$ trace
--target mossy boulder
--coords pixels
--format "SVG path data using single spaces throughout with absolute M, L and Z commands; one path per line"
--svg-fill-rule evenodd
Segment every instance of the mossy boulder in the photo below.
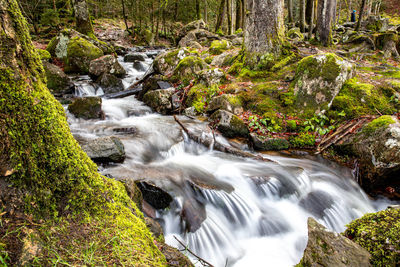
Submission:
M 171 99 L 173 94 L 175 93 L 175 89 L 174 88 L 171 88 L 167 89 L 162 89 L 150 91 L 145 94 L 143 98 L 143 102 L 149 106 L 154 110 L 159 113 L 164 114 L 169 114 L 172 110 L 172 103 Z
M 209 49 L 209 52 L 214 55 L 218 55 L 223 53 L 225 51 L 231 48 L 231 46 L 232 46 L 230 42 L 226 40 L 213 40 Z
M 68 94 L 73 93 L 73 85 L 68 76 L 63 72 L 61 68 L 48 62 L 43 62 L 43 66 L 46 74 L 47 84 L 48 89 L 56 96 L 61 96 L 65 94 Z
M 259 135 L 255 133 L 251 133 L 250 135 L 254 150 L 269 151 L 276 151 L 288 149 L 290 145 L 289 141 L 283 138 L 267 137 Z
M 336 149 L 341 153 L 354 156 L 359 160 L 360 168 L 361 186 L 368 192 L 373 192 L 379 190 L 383 190 L 387 187 L 397 183 L 398 176 L 400 169 L 400 123 L 397 118 L 393 116 L 385 115 L 374 120 L 362 127 L 357 134 L 351 135 L 340 143 L 336 145 Z
M 216 124 L 216 128 L 225 136 L 230 138 L 231 137 L 237 137 L 239 136 L 246 137 L 249 135 L 249 131 L 247 127 L 243 121 L 237 116 L 232 113 L 229 112 L 224 110 L 217 110 L 210 118 L 210 120 L 214 121 Z
M 216 66 L 225 67 L 223 66 L 228 66 L 232 65 L 232 64 L 239 54 L 239 49 L 233 49 L 226 51 L 219 55 L 215 56 L 212 60 L 211 65 Z
M 74 37 L 69 41 L 67 49 L 67 53 L 65 69 L 66 72 L 73 73 L 88 74 L 89 72 L 90 62 L 95 59 L 102 57 L 104 55 L 102 50 L 91 43 L 85 39 L 80 37 Z
M 51 54 L 46 50 L 41 49 L 37 49 L 37 51 L 39 55 L 41 60 L 44 61 L 49 61 L 51 58 Z
M 190 32 L 194 30 L 208 30 L 208 25 L 204 22 L 205 21 L 201 19 L 189 23 L 182 27 L 179 32 L 178 37 L 178 41 L 179 41 Z
M 207 64 L 204 61 L 204 60 L 199 57 L 195 56 L 188 56 L 179 61 L 179 62 L 173 72 L 172 80 L 176 81 L 180 81 L 184 83 L 187 83 L 191 80 L 196 78 L 198 73 L 203 70 L 209 68 Z
M 165 75 L 172 74 L 172 73 L 177 66 L 181 60 L 190 55 L 190 53 L 187 49 L 183 48 L 179 49 L 169 50 L 162 53 L 156 57 L 153 64 L 155 72 L 165 76 Z
M 213 97 L 208 105 L 207 110 L 208 113 L 212 113 L 220 109 L 228 111 L 236 115 L 242 114 L 243 110 L 242 104 L 240 98 L 234 95 L 230 94 L 224 94 L 224 95 Z
M 394 208 L 389 208 L 381 212 L 367 214 L 362 217 L 351 222 L 343 234 L 368 251 L 372 256 L 370 261 L 373 266 L 399 266 L 400 262 L 400 210 L 398 206 Z
M 213 85 L 220 84 L 225 80 L 226 80 L 226 76 L 225 72 L 221 69 L 219 68 L 215 68 L 209 69 L 207 68 L 197 73 L 197 82 L 209 87 Z
M 102 99 L 98 97 L 87 97 L 83 98 L 78 98 L 73 101 L 68 107 L 69 112 L 71 112 L 74 116 L 78 118 L 89 119 L 100 119 L 104 118 L 104 114 L 101 108 L 102 106 Z
M 93 161 L 99 163 L 122 163 L 125 159 L 125 151 L 124 146 L 119 138 L 113 136 L 109 137 L 101 137 L 90 141 L 86 144 L 81 147 Z
M 286 35 L 287 35 L 288 38 L 295 41 L 302 41 L 304 40 L 304 36 L 301 32 L 299 28 L 293 28 L 289 30 L 288 30 Z
M 116 93 L 121 91 L 124 90 L 124 86 L 121 78 L 119 78 L 113 74 L 105 73 L 101 75 L 96 81 L 101 87 L 106 94 Z
M 356 243 L 345 237 L 339 234 L 329 231 L 322 225 L 310 217 L 308 220 L 308 242 L 303 257 L 297 267 L 326 266 L 330 266 L 343 267 L 352 266 L 367 267 L 372 265 L 368 262 L 371 256 L 366 250 Z
M 309 113 L 317 113 L 327 109 L 330 107 L 334 99 L 339 93 L 345 82 L 353 76 L 353 65 L 347 61 L 333 54 L 329 53 L 306 57 L 299 62 L 296 73 L 295 79 L 292 85 L 294 88 L 294 93 L 296 98 L 295 105 L 304 112 Z

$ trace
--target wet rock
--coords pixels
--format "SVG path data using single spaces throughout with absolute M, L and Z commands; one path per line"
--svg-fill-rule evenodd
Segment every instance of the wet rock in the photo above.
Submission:
M 172 111 L 172 105 L 171 98 L 174 93 L 175 93 L 175 89 L 174 88 L 170 88 L 168 89 L 164 89 L 154 90 L 146 93 L 143 98 L 144 103 L 149 106 L 157 112 L 163 114 L 167 114 Z
M 102 104 L 102 99 L 98 97 L 86 97 L 84 98 L 78 98 L 73 101 L 68 107 L 69 112 L 71 112 L 74 116 L 78 118 L 89 119 L 104 119 L 104 114 L 101 108 Z
M 278 218 L 278 217 L 271 214 L 267 214 L 269 215 L 264 215 L 261 217 L 258 229 L 261 236 L 271 236 L 279 234 L 281 234 L 288 231 L 289 229 L 289 224 L 282 218 Z
M 253 146 L 255 150 L 268 151 L 275 150 L 275 151 L 288 149 L 290 145 L 289 141 L 283 138 L 267 137 L 262 136 L 255 133 L 251 133 L 250 135 Z
M 227 66 L 231 65 L 233 61 L 239 54 L 239 50 L 235 49 L 231 49 L 233 50 L 226 51 L 221 54 L 214 57 L 211 63 L 211 65 L 216 66 Z
M 309 212 L 314 216 L 318 218 L 322 218 L 324 215 L 325 210 L 330 208 L 333 205 L 334 201 L 331 196 L 327 194 L 323 191 L 314 191 L 312 192 L 311 192 L 306 196 L 300 200 L 300 206 Z
M 163 254 L 165 257 L 167 262 L 167 266 L 176 267 L 194 267 L 194 266 L 188 258 L 177 249 L 170 246 L 164 243 L 165 244 L 163 244 L 159 246 L 160 250 Z
M 171 101 L 173 110 L 176 110 L 180 108 L 181 106 L 181 102 L 179 93 L 174 93 L 171 97 Z
M 329 53 L 306 57 L 299 62 L 294 82 L 294 91 L 296 98 L 295 104 L 302 112 L 310 114 L 320 112 L 329 108 L 333 101 L 340 91 L 345 82 L 353 76 L 353 70 L 354 66 L 350 63 L 339 57 L 334 54 Z
M 113 131 L 115 133 L 125 135 L 123 134 L 130 135 L 136 134 L 137 130 L 135 127 L 126 127 L 124 128 L 114 128 Z
M 147 69 L 147 67 L 143 62 L 137 61 L 136 60 L 133 64 L 133 68 L 138 71 L 141 72 L 145 72 Z
M 161 237 L 164 243 L 163 230 L 160 224 L 155 220 L 151 218 L 147 217 L 145 217 L 145 222 L 148 229 L 149 227 L 150 232 L 154 235 L 154 237 L 158 239 Z
M 166 192 L 160 188 L 146 182 L 142 181 L 143 182 L 138 182 L 137 184 L 142 193 L 143 197 L 144 200 L 154 208 L 157 209 L 164 209 L 168 207 L 172 201 L 173 200 L 171 196 Z
M 82 146 L 82 148 L 92 160 L 98 163 L 120 163 L 124 161 L 126 156 L 124 146 L 119 138 L 112 136 L 110 137 L 101 137 L 90 141 L 85 145 Z
M 225 136 L 228 137 L 244 136 L 244 137 L 248 136 L 249 132 L 247 127 L 243 121 L 240 118 L 233 114 L 227 111 L 223 110 L 218 110 L 209 118 L 214 121 L 215 121 L 217 129 Z
M 73 92 L 73 85 L 68 76 L 63 72 L 61 68 L 48 62 L 43 62 L 43 66 L 46 74 L 47 82 L 47 86 L 52 93 L 56 96 L 61 96 L 65 94 L 72 94 Z
M 105 73 L 100 77 L 98 78 L 96 82 L 101 86 L 104 92 L 104 93 L 108 94 L 115 93 L 122 91 L 124 88 L 122 80 L 114 75 L 106 73 Z
M 113 55 L 106 55 L 102 57 L 101 57 L 90 62 L 89 70 L 89 74 L 93 77 L 97 78 L 103 75 L 104 74 L 109 74 L 121 78 L 126 74 L 125 70 L 118 61 Z
M 142 101 L 143 97 L 147 92 L 159 89 L 168 89 L 172 87 L 170 84 L 171 83 L 165 82 L 163 81 L 163 77 L 160 75 L 153 75 L 147 79 L 143 82 L 142 89 L 139 93 L 138 95 L 138 99 Z
M 360 183 L 365 190 L 369 192 L 395 184 L 399 176 L 400 168 L 400 121 L 395 117 L 386 115 L 374 120 L 360 129 L 358 133 L 347 137 L 335 147 L 340 153 L 355 156 L 359 161 L 360 175 L 361 179 Z
M 329 231 L 323 226 L 310 217 L 308 220 L 308 242 L 303 257 L 300 262 L 299 266 L 335 266 L 339 267 L 352 266 L 371 266 L 369 262 L 371 255 L 363 248 L 349 239 L 336 233 Z
M 147 56 L 146 54 L 142 53 L 130 53 L 124 56 L 124 61 L 127 62 L 134 62 L 138 61 L 143 62 L 146 60 Z
M 208 106 L 207 111 L 208 113 L 212 113 L 220 109 L 225 110 L 234 114 L 237 115 L 243 112 L 243 108 L 240 100 L 237 96 L 229 94 L 224 94 L 224 95 L 213 97 L 210 102 Z
M 128 195 L 130 198 L 137 206 L 141 211 L 143 210 L 142 205 L 143 201 L 143 197 L 141 192 L 136 183 L 133 179 L 125 179 L 121 181 L 124 185 Z
M 202 223 L 207 217 L 206 211 L 204 205 L 194 199 L 190 198 L 192 199 L 186 199 L 184 202 L 183 207 L 181 213 L 181 218 L 185 221 L 185 225 L 186 231 L 194 233 L 195 232 L 200 228 Z

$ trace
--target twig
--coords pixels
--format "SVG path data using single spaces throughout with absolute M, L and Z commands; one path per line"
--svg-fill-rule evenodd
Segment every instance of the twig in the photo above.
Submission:
M 174 237 L 185 249 L 187 251 L 191 254 L 198 259 L 203 266 L 214 267 L 213 265 L 197 255 L 192 251 L 181 241 L 174 235 Z
M 187 129 L 177 117 L 178 116 L 174 115 L 175 120 L 180 126 L 190 139 L 194 140 L 194 141 L 204 145 L 204 146 L 209 147 L 214 144 L 213 148 L 218 151 L 227 153 L 242 157 L 249 158 L 260 161 L 269 162 L 275 162 L 261 156 L 254 155 L 248 152 L 243 151 L 235 148 L 226 146 L 218 142 L 213 142 L 212 140 L 208 139 L 204 139 L 196 135 Z

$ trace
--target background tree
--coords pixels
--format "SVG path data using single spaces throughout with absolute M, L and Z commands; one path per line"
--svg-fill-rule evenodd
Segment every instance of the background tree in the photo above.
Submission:
M 90 17 L 88 8 L 87 4 L 85 0 L 73 0 L 74 12 L 76 23 L 76 30 L 81 33 L 90 37 L 95 38 L 95 36 L 92 24 Z
M 332 26 L 334 19 L 335 21 L 336 0 L 318 0 L 318 6 L 317 29 L 317 36 L 319 40 L 324 46 L 329 46 L 332 42 Z
M 247 5 L 248 14 L 246 18 L 245 37 L 245 46 L 247 63 L 251 68 L 255 68 L 257 65 L 262 68 L 264 68 L 263 63 L 266 59 L 266 57 L 271 58 L 279 57 L 281 53 L 281 46 L 284 40 L 284 32 L 283 9 L 284 5 L 283 0 L 248 0 Z

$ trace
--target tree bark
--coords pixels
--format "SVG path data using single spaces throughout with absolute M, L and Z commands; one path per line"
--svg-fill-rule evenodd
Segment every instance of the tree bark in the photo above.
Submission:
M 318 8 L 317 31 L 317 36 L 320 42 L 325 46 L 327 46 L 331 45 L 332 41 L 332 26 L 334 18 L 335 18 L 336 0 L 318 0 Z
M 280 56 L 281 52 L 281 46 L 284 40 L 284 28 L 283 9 L 284 7 L 283 0 L 249 0 L 247 4 L 248 15 L 246 17 L 246 27 L 244 36 L 245 36 L 246 63 L 249 67 L 254 68 L 262 61 L 263 61 L 266 54 L 272 55 L 275 58 Z M 264 66 L 259 66 L 259 67 L 264 68 Z
M 305 8 L 306 12 L 305 10 L 306 23 L 308 23 L 309 24 L 311 20 L 312 11 L 311 8 L 313 4 L 313 1 L 315 0 L 306 0 Z
M 85 0 L 73 0 L 75 18 L 76 22 L 76 30 L 79 32 L 92 38 L 95 38 L 94 30 L 93 29 L 87 4 Z
M 224 16 L 225 6 L 226 0 L 221 0 L 220 3 L 218 13 L 216 25 L 215 30 L 216 32 L 221 29 Z
M 306 5 L 305 7 L 306 3 L 306 0 L 301 0 L 299 1 L 300 5 L 300 28 L 301 32 L 305 33 L 306 16 Z
M 207 0 L 204 0 L 203 5 L 204 3 L 204 20 L 207 25 L 208 23 L 208 7 Z
M 293 11 L 293 0 L 288 0 L 287 4 L 288 12 L 288 21 L 289 23 L 293 23 L 294 22 Z
M 352 0 L 348 0 L 348 10 L 349 14 L 348 15 L 347 21 L 348 23 L 351 19 L 351 15 L 353 10 L 352 7 Z
M 364 13 L 365 6 L 366 4 L 366 0 L 362 0 L 362 2 L 360 10 L 359 17 L 356 28 L 356 29 L 354 30 L 359 31 L 361 26 L 362 20 Z
M 122 9 L 124 21 L 126 29 L 126 31 L 130 33 L 129 27 L 128 25 L 126 12 L 125 8 L 125 4 L 124 0 L 121 0 Z
M 235 30 L 237 30 L 241 28 L 242 28 L 242 24 L 241 26 L 242 20 L 242 2 L 241 0 L 237 0 L 236 3 L 236 17 L 235 26 Z
M 231 35 L 232 33 L 232 15 L 231 11 L 232 11 L 231 7 L 231 3 L 230 1 L 232 0 L 226 0 L 227 14 L 228 30 L 228 35 Z
M 247 1 L 249 0 L 241 0 L 242 4 L 242 12 L 241 16 L 242 20 L 241 25 L 243 31 L 245 30 L 246 26 L 246 13 Z
M 315 4 L 315 0 L 313 0 L 311 4 L 311 13 L 309 29 L 309 34 L 308 38 L 311 39 L 312 39 L 314 27 L 314 20 Z

